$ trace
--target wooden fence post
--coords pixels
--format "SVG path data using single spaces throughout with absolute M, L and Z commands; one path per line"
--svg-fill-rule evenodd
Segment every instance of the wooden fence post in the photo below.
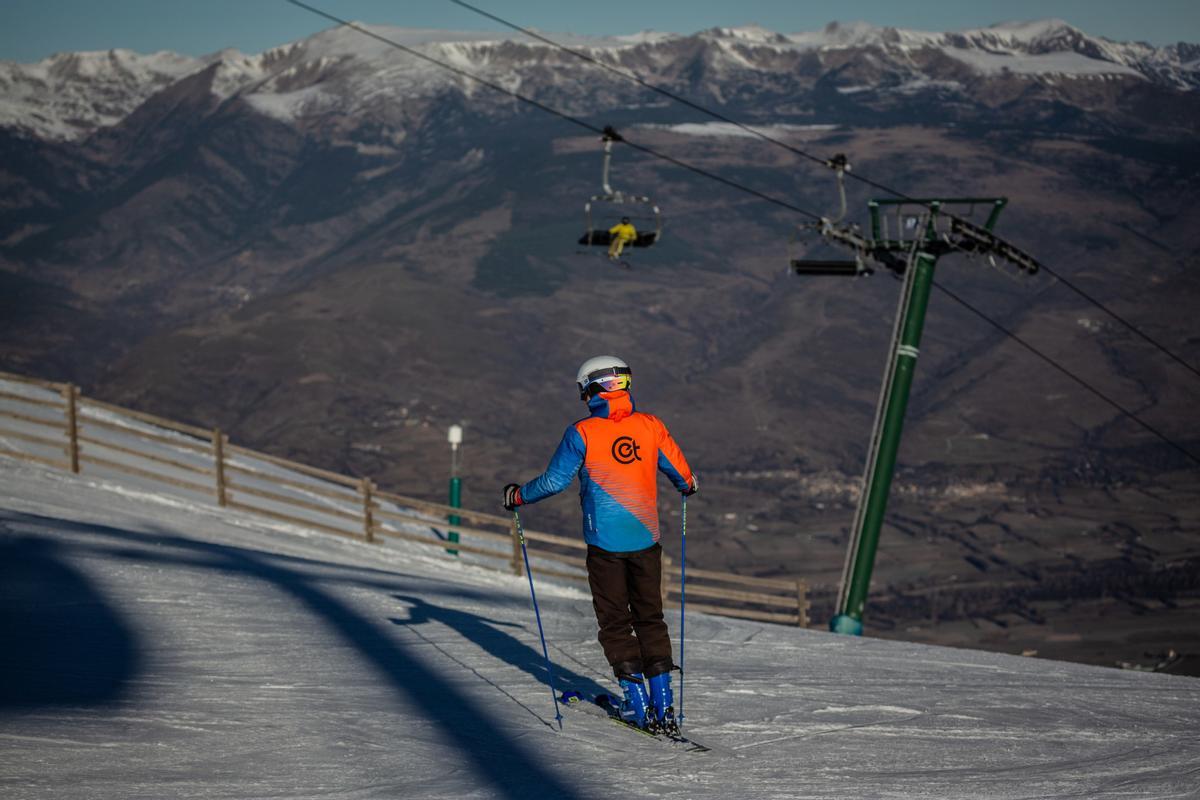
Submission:
M 804 580 L 796 580 L 797 606 L 797 626 L 803 628 L 808 628 L 810 623 L 809 616 L 809 612 L 811 605 L 807 598 L 807 586 Z
M 78 401 L 80 393 L 79 387 L 73 384 L 68 384 L 62 388 L 62 392 L 66 405 L 66 417 L 68 444 L 67 452 L 71 473 L 80 473 L 80 451 L 78 437 Z
M 214 428 L 212 432 L 212 440 L 214 457 L 216 488 L 216 495 L 219 506 L 223 507 L 227 506 L 227 487 L 225 475 L 225 466 L 224 447 L 228 439 L 219 428 Z
M 375 542 L 375 524 L 373 510 L 374 506 L 373 495 L 375 486 L 369 478 L 363 478 L 360 482 L 360 493 L 362 494 L 363 504 L 364 535 L 367 542 L 371 543 Z
M 513 571 L 516 576 L 523 576 L 523 558 L 515 514 L 510 527 L 513 554 L 512 557 L 512 563 Z

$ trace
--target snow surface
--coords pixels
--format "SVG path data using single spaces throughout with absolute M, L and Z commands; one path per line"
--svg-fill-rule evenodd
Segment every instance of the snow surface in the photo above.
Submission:
M 0 457 L 0 634 L 0 794 L 6 798 L 259 797 L 318 798 L 901 798 L 1196 797 L 1200 764 L 1200 682 L 1192 679 L 878 640 L 689 613 L 683 705 L 689 733 L 715 748 L 711 753 L 680 753 L 601 720 L 568 711 L 557 729 L 525 579 L 433 556 L 263 523 L 256 516 L 218 509 L 210 500 L 166 495 L 104 477 L 77 476 Z M 613 688 L 597 643 L 590 600 L 577 591 L 539 579 L 538 598 L 559 688 Z
M 648 124 L 636 126 L 643 129 L 662 130 L 686 136 L 726 138 L 730 137 L 759 138 L 753 131 L 775 138 L 799 132 L 822 132 L 836 130 L 839 126 L 831 124 L 820 124 L 798 125 L 784 124 L 765 126 L 741 126 L 724 122 L 710 122 L 706 123 L 685 123 L 670 125 Z
M 1030 75 L 1096 76 L 1101 75 L 1117 75 L 1145 79 L 1141 73 L 1129 66 L 1088 57 L 1082 54 L 1073 52 L 1056 52 L 1041 54 L 1029 54 L 993 53 L 977 49 L 948 47 L 943 50 L 952 57 L 970 66 L 979 73 L 993 75 L 1007 72 Z

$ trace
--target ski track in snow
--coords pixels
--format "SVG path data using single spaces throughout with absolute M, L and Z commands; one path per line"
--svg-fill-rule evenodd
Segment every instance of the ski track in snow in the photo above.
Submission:
M 684 729 L 717 752 L 679 753 L 596 718 L 565 712 L 558 731 L 525 579 L 459 563 L 410 547 L 379 547 L 228 512 L 199 498 L 173 497 L 108 477 L 76 476 L 0 458 L 0 587 L 7 612 L 0 724 L 0 792 L 5 798 L 254 797 L 325 798 L 869 798 L 1197 797 L 1200 752 L 1200 682 L 1190 679 L 831 634 L 702 615 L 689 615 Z M 539 580 L 538 597 L 559 688 L 614 689 L 594 634 L 591 600 L 577 589 Z

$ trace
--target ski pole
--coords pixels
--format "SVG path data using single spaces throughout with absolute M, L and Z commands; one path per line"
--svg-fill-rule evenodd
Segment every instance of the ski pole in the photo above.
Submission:
M 556 712 L 555 716 L 560 730 L 562 730 L 562 716 L 558 704 L 558 696 L 555 688 L 552 664 L 548 656 L 548 652 L 532 577 L 523 529 L 518 512 L 514 509 L 513 514 L 524 561 L 525 572 L 528 578 L 532 601 L 547 669 L 554 707 Z
M 680 594 L 680 675 L 679 712 L 677 723 L 681 729 L 685 718 L 684 713 L 684 680 L 686 673 L 684 668 L 685 664 L 685 609 L 686 597 L 685 593 L 686 581 L 686 519 L 687 495 L 682 495 L 681 567 Z

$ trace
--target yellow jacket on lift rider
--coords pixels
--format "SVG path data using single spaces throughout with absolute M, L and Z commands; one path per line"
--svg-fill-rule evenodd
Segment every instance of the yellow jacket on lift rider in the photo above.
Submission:
M 638 233 L 628 217 L 623 217 L 620 223 L 609 229 L 611 237 L 608 253 L 610 259 L 617 259 L 626 245 L 636 240 Z

